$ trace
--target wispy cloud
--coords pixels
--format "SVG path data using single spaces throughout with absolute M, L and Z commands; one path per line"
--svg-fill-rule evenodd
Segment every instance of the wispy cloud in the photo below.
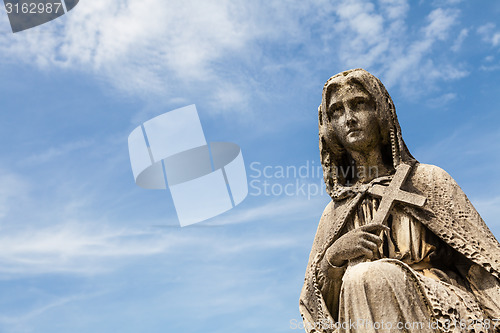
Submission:
M 224 215 L 206 223 L 208 225 L 219 225 L 236 224 L 255 221 L 272 221 L 288 219 L 293 215 L 295 220 L 300 217 L 305 218 L 309 218 L 312 216 L 317 216 L 324 208 L 330 199 L 327 194 L 320 196 L 320 195 L 309 198 L 302 196 L 283 197 L 271 198 L 258 205 L 253 205 L 253 207 L 245 208 L 242 207 L 231 211 Z M 252 200 L 252 197 L 248 197 L 247 200 Z
M 408 93 L 413 94 L 432 88 L 434 83 L 439 81 L 459 79 L 469 74 L 460 65 L 449 62 L 448 58 L 431 60 L 432 56 L 440 47 L 440 43 L 454 43 L 458 46 L 461 42 L 455 40 L 466 38 L 466 32 L 462 31 L 458 36 L 451 38 L 455 33 L 454 29 L 459 22 L 460 10 L 452 8 L 436 8 L 430 12 L 417 30 L 408 26 L 407 18 L 410 8 L 409 1 L 381 1 L 379 10 L 371 1 L 357 0 L 340 2 L 336 10 L 339 21 L 335 23 L 334 32 L 330 37 L 336 46 L 335 51 L 343 64 L 347 68 L 364 67 L 380 75 L 387 86 L 399 85 Z
M 454 5 L 460 4 L 464 0 L 433 0 L 432 3 L 437 6 L 442 6 L 449 5 L 453 6 Z
M 174 91 L 178 94 L 188 85 L 218 81 L 222 79 L 216 70 L 218 61 L 223 57 L 240 52 L 259 32 L 244 15 L 237 10 L 237 4 L 229 1 L 171 1 L 167 2 L 156 0 L 139 1 L 133 0 L 122 0 L 111 3 L 90 0 L 83 3 L 58 21 L 15 35 L 1 35 L 0 40 L 0 48 L 5 57 L 4 61 L 19 59 L 42 68 L 59 67 L 69 70 L 84 71 L 101 77 L 110 82 L 120 91 L 145 97 L 160 93 L 175 96 Z M 234 93 L 228 102 L 234 100 Z
M 417 148 L 416 152 L 420 160 L 427 163 L 432 162 L 436 163 L 445 161 L 458 164 L 462 164 L 467 159 L 477 167 L 483 167 L 492 169 L 496 168 L 496 161 L 499 160 L 499 156 L 493 152 L 500 150 L 500 132 L 496 131 L 482 131 L 482 127 L 475 127 L 474 124 L 467 124 L 457 128 L 447 136 L 436 142 L 431 145 L 422 146 Z M 488 163 L 474 163 L 478 160 L 483 161 L 488 161 Z
M 69 222 L 49 227 L 33 228 L 24 228 L 20 230 L 4 230 L 0 236 L 0 258 L 1 266 L 0 271 L 3 276 L 13 276 L 52 273 L 74 273 L 92 275 L 112 270 L 117 267 L 109 264 L 113 262 L 118 263 L 117 259 L 129 258 L 136 256 L 146 256 L 161 253 L 178 242 L 173 239 L 166 239 L 155 234 L 108 227 L 91 226 L 83 223 Z
M 441 108 L 443 107 L 450 102 L 456 99 L 458 94 L 454 93 L 446 93 L 442 95 L 435 98 L 430 99 L 428 103 L 427 103 L 429 107 L 434 108 Z
M 332 6 L 325 2 L 314 4 L 301 3 L 289 4 L 284 8 L 279 4 L 242 1 L 202 1 L 120 0 L 110 3 L 94 0 L 87 0 L 65 16 L 55 21 L 15 35 L 7 34 L 0 35 L 0 49 L 3 55 L 2 62 L 21 61 L 45 70 L 60 68 L 70 71 L 87 73 L 104 81 L 119 92 L 141 97 L 146 100 L 161 96 L 161 100 L 172 98 L 176 100 L 196 97 L 199 93 L 208 97 L 209 102 L 224 110 L 237 106 L 242 110 L 250 98 L 250 92 L 255 92 L 255 78 L 246 77 L 249 68 L 260 68 L 260 63 L 269 59 L 258 46 L 270 42 L 289 44 L 306 42 L 310 34 L 307 27 L 301 23 L 301 18 L 308 17 L 311 24 L 322 18 L 319 9 Z
M 494 47 L 500 45 L 500 29 L 497 29 L 495 24 L 491 22 L 489 22 L 477 28 L 477 32 L 481 37 L 483 41 L 487 43 L 492 45 Z
M 287 68 L 303 79 L 313 75 L 317 70 L 334 67 L 338 70 L 356 67 L 364 67 L 380 75 L 388 86 L 401 84 L 408 90 L 427 87 L 429 83 L 441 80 L 460 79 L 468 74 L 460 65 L 447 61 L 439 62 L 431 61 L 430 56 L 440 47 L 438 42 L 445 42 L 457 49 L 466 35 L 466 30 L 454 31 L 461 13 L 455 8 L 438 8 L 431 11 L 424 22 L 416 23 L 421 29 L 410 28 L 406 20 L 411 6 L 407 0 L 382 0 L 378 2 L 363 0 L 288 4 L 284 7 L 273 3 L 234 1 L 200 1 L 121 0 L 111 3 L 94 0 L 87 0 L 61 19 L 14 36 L 6 34 L 0 36 L 0 47 L 4 62 L 22 60 L 29 64 L 48 69 L 55 67 L 73 71 L 88 73 L 110 83 L 117 91 L 143 97 L 147 100 L 153 96 L 181 100 L 203 94 L 215 110 L 243 110 L 251 100 L 250 96 L 265 96 L 278 90 L 274 79 L 262 80 L 261 76 L 274 74 L 268 72 L 270 68 Z M 286 50 L 305 50 L 292 55 L 288 51 L 281 56 L 270 57 L 267 53 L 267 45 L 275 45 Z
M 436 63 L 430 60 L 430 55 L 434 52 L 434 47 L 438 41 L 445 41 L 449 36 L 451 27 L 456 24 L 459 14 L 457 10 L 439 8 L 432 11 L 426 18 L 427 24 L 421 30 L 424 37 L 412 42 L 405 47 L 403 53 L 392 53 L 390 59 L 385 59 L 387 64 L 386 79 L 389 85 L 400 82 L 407 90 L 414 90 L 410 87 L 417 81 L 425 82 L 431 87 L 437 81 L 459 79 L 464 77 L 469 74 L 458 66 L 446 62 L 440 63 Z M 422 85 L 418 89 L 424 89 Z
M 232 237 L 225 239 L 223 243 L 214 239 L 216 231 L 208 232 L 207 228 L 181 228 L 177 225 L 162 232 L 162 225 L 149 230 L 134 228 L 121 228 L 115 224 L 78 221 L 73 219 L 48 226 L 26 226 L 22 228 L 4 228 L 0 234 L 0 272 L 4 278 L 11 277 L 52 273 L 94 275 L 112 272 L 126 263 L 133 262 L 134 258 L 183 251 L 189 248 L 191 244 L 206 244 L 211 253 L 239 253 L 254 248 L 264 249 L 290 247 L 296 243 L 296 237 L 276 237 L 272 235 L 250 238 Z M 303 198 L 286 197 L 281 199 L 268 201 L 243 210 L 237 209 L 225 216 L 203 223 L 203 227 L 210 227 L 247 222 L 266 222 L 308 220 L 319 215 L 328 200 L 320 197 L 310 200 Z
M 498 65 L 481 65 L 479 69 L 483 71 L 495 71 L 500 70 L 500 64 Z
M 463 43 L 468 36 L 469 34 L 469 29 L 465 28 L 463 28 L 453 44 L 452 49 L 454 52 L 458 52 L 461 48 L 463 44 Z
M 86 294 L 80 294 L 57 298 L 57 299 L 49 301 L 42 305 L 34 308 L 26 312 L 21 314 L 8 316 L 4 314 L 0 316 L 0 324 L 5 325 L 9 327 L 15 331 L 24 331 L 22 327 L 27 322 L 35 318 L 43 315 L 47 312 L 69 304 L 69 303 L 76 302 L 91 298 L 96 296 L 101 293 L 96 293 L 90 294 Z
M 90 140 L 82 140 L 80 141 L 71 142 L 54 147 L 51 147 L 46 150 L 42 152 L 38 152 L 24 158 L 21 162 L 23 164 L 39 164 L 47 162 L 59 157 L 63 156 L 78 150 L 90 147 L 95 143 Z

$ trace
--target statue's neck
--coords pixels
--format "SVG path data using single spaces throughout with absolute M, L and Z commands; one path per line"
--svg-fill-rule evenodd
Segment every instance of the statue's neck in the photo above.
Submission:
M 390 174 L 392 167 L 385 164 L 383 158 L 381 150 L 377 148 L 372 150 L 368 152 L 361 152 L 351 151 L 349 152 L 351 157 L 355 163 L 357 171 L 356 177 L 356 181 L 360 183 L 368 183 L 373 179 L 379 177 Z

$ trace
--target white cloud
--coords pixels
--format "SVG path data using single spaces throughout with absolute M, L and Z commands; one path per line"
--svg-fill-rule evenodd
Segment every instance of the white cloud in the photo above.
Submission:
M 30 155 L 23 159 L 20 163 L 27 164 L 38 164 L 47 162 L 59 157 L 66 155 L 78 150 L 82 149 L 87 148 L 94 144 L 92 140 L 81 140 L 79 141 L 71 142 L 60 145 L 61 146 L 51 147 L 44 151 Z
M 260 63 L 270 59 L 259 47 L 267 42 L 289 44 L 307 42 L 310 36 L 309 25 L 322 20 L 332 5 L 327 2 L 287 4 L 284 8 L 280 3 L 249 2 L 241 0 L 203 1 L 119 0 L 111 2 L 87 0 L 66 15 L 47 24 L 15 34 L 0 35 L 0 47 L 3 62 L 23 62 L 46 70 L 61 69 L 89 74 L 107 83 L 118 92 L 139 96 L 145 100 L 192 99 L 201 95 L 207 97 L 210 104 L 224 110 L 244 110 L 252 92 L 265 88 L 252 84 L 253 80 L 245 76 L 255 68 L 260 69 Z
M 453 25 L 457 23 L 458 11 L 454 10 L 446 10 L 439 8 L 432 11 L 427 17 L 428 24 L 421 29 L 425 37 L 411 43 L 403 54 L 395 55 L 393 60 L 388 62 L 386 78 L 389 85 L 400 82 L 407 87 L 411 87 L 413 83 L 419 81 L 431 84 L 437 80 L 441 80 L 458 79 L 466 76 L 468 73 L 451 64 L 437 64 L 428 56 L 432 53 L 433 48 L 437 41 L 445 40 L 449 35 L 450 30 Z
M 22 328 L 26 322 L 42 315 L 47 312 L 60 307 L 68 305 L 69 303 L 76 302 L 91 298 L 100 295 L 97 293 L 93 293 L 91 294 L 88 293 L 84 294 L 79 294 L 63 297 L 61 297 L 51 301 L 49 301 L 42 305 L 28 311 L 22 314 L 14 316 L 9 316 L 4 314 L 0 316 L 0 323 L 8 326 L 15 331 L 24 331 Z
M 235 208 L 231 213 L 189 228 L 180 228 L 176 222 L 172 222 L 173 228 L 164 229 L 169 232 L 158 232 L 162 226 L 148 230 L 133 228 L 121 228 L 117 225 L 101 221 L 87 222 L 65 217 L 60 221 L 48 226 L 29 224 L 23 226 L 4 228 L 0 234 L 0 273 L 3 278 L 51 273 L 90 275 L 109 273 L 124 265 L 130 265 L 134 258 L 188 250 L 194 244 L 203 244 L 210 249 L 211 256 L 230 253 L 235 254 L 257 248 L 261 250 L 276 248 L 293 247 L 297 239 L 284 234 L 280 236 L 269 234 L 251 238 L 237 236 L 233 237 L 225 237 L 222 243 L 217 234 L 208 230 L 218 226 L 247 222 L 286 221 L 301 219 L 306 220 L 317 218 L 329 199 L 324 197 L 316 197 L 312 200 L 296 197 L 286 197 L 276 200 L 270 200 L 246 209 Z M 58 218 L 57 212 L 53 217 Z M 85 205 L 78 210 L 85 209 Z
M 478 33 L 483 35 L 488 34 L 495 29 L 495 24 L 491 22 L 488 22 L 478 27 L 477 30 Z
M 435 6 L 441 7 L 442 6 L 447 6 L 447 5 L 451 6 L 460 4 L 464 0 L 433 0 L 432 3 Z M 421 0 L 421 3 L 425 2 Z
M 377 60 L 380 56 L 386 52 L 389 46 L 390 34 L 384 30 L 384 18 L 376 12 L 373 4 L 365 1 L 342 1 L 336 8 L 336 13 L 338 17 L 338 21 L 333 24 L 334 35 L 329 35 L 332 39 L 331 43 L 340 42 L 340 45 L 336 45 L 331 51 L 336 52 L 341 61 L 349 67 L 356 67 L 356 64 L 361 62 L 368 66 Z M 338 37 L 339 41 L 335 41 Z
M 490 44 L 494 47 L 500 45 L 500 30 L 497 30 L 495 24 L 491 22 L 489 22 L 477 28 L 477 33 L 481 36 L 483 41 Z
M 500 70 L 500 65 L 490 65 L 492 66 L 481 65 L 479 69 L 483 71 L 495 71 Z
M 361 0 L 288 4 L 236 1 L 201 1 L 119 0 L 111 3 L 94 0 L 87 0 L 62 18 L 19 34 L 0 35 L 0 47 L 4 62 L 21 60 L 48 69 L 53 67 L 89 73 L 109 83 L 120 92 L 141 96 L 148 100 L 153 96 L 169 99 L 186 100 L 202 93 L 214 109 L 233 111 L 245 109 L 251 101 L 250 97 L 276 93 L 275 79 L 267 79 L 265 84 L 260 76 L 262 69 L 283 67 L 305 80 L 315 72 L 333 66 L 339 69 L 365 67 L 381 77 L 389 85 L 401 84 L 409 89 L 429 86 L 429 82 L 468 75 L 456 64 L 431 60 L 432 55 L 440 45 L 437 41 L 448 42 L 458 20 L 459 10 L 438 8 L 430 12 L 418 32 L 406 22 L 410 7 L 408 0 Z M 269 46 L 288 51 L 277 56 L 268 54 Z M 454 44 L 456 49 L 465 34 L 463 30 Z M 294 54 L 289 51 L 297 46 L 305 52 Z
M 235 224 L 256 221 L 273 221 L 287 219 L 291 216 L 295 218 L 301 217 L 305 219 L 310 218 L 313 216 L 318 216 L 318 211 L 320 214 L 330 200 L 328 194 L 314 196 L 309 199 L 305 196 L 289 197 L 284 197 L 273 200 L 271 199 L 266 203 L 253 207 L 242 209 L 236 208 L 223 216 L 217 218 L 210 222 L 205 223 L 208 225 L 220 225 Z M 253 198 L 248 196 L 247 201 Z
M 441 40 L 445 40 L 449 33 L 450 27 L 454 25 L 458 15 L 458 11 L 446 10 L 439 8 L 434 10 L 428 15 L 428 19 L 429 23 L 424 29 L 427 38 Z
M 496 32 L 493 36 L 491 40 L 493 45 L 494 46 L 498 46 L 500 43 L 500 32 Z
M 405 0 L 379 0 L 379 3 L 382 8 L 382 10 L 386 12 L 387 17 L 390 19 L 396 20 L 405 18 L 407 16 L 409 9 L 409 3 Z
M 56 21 L 17 34 L 0 36 L 0 47 L 5 61 L 15 59 L 44 68 L 56 67 L 79 71 L 89 72 L 111 82 L 120 91 L 135 94 L 145 97 L 161 93 L 173 96 L 180 91 L 179 87 L 183 87 L 220 80 L 224 81 L 217 72 L 217 62 L 230 55 L 237 56 L 260 32 L 245 15 L 237 10 L 238 3 L 227 1 L 197 1 L 121 0 L 110 3 L 94 0 L 89 0 L 79 4 L 75 9 Z M 227 103 L 230 104 L 241 101 L 233 93 Z
M 375 7 L 372 2 L 361 0 L 340 2 L 336 12 L 339 19 L 334 26 L 334 34 L 329 36 L 336 47 L 330 50 L 336 52 L 344 68 L 353 68 L 362 67 L 369 70 L 380 77 L 388 87 L 398 85 L 407 93 L 414 94 L 435 88 L 434 82 L 464 78 L 469 73 L 462 69 L 462 65 L 450 62 L 448 57 L 443 56 L 435 57 L 435 53 L 445 54 L 446 50 L 438 51 L 446 43 L 452 43 L 452 37 L 460 15 L 460 10 L 449 8 L 438 8 L 431 11 L 422 22 L 419 29 L 409 28 L 407 18 L 410 6 L 408 1 L 379 1 L 379 7 Z M 466 36 L 466 30 L 462 30 L 458 38 L 463 40 Z
M 455 41 L 452 47 L 452 49 L 454 52 L 458 52 L 460 49 L 465 39 L 468 37 L 469 31 L 469 30 L 465 28 L 461 30 L 459 35 Z
M 434 98 L 430 100 L 429 101 L 428 105 L 433 108 L 441 108 L 445 106 L 450 102 L 456 99 L 458 94 L 454 93 L 446 93 L 438 97 Z
M 151 255 L 161 253 L 178 242 L 173 239 L 167 239 L 154 234 L 130 230 L 91 226 L 87 223 L 67 222 L 49 227 L 33 227 L 16 230 L 4 229 L 0 236 L 0 270 L 2 276 L 53 273 L 75 273 L 92 275 L 112 270 L 119 264 L 116 260 L 130 257 Z

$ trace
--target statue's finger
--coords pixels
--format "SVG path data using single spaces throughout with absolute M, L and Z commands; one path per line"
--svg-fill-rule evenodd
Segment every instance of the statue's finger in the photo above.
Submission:
M 378 249 L 378 247 L 377 243 L 364 239 L 361 240 L 361 245 L 365 248 L 373 252 L 374 251 Z
M 361 251 L 363 256 L 364 257 L 369 259 L 373 258 L 374 254 L 374 252 L 373 251 L 368 249 L 364 247 L 363 247 Z
M 364 232 L 363 234 L 363 238 L 369 241 L 374 243 L 378 246 L 379 245 L 383 242 L 382 238 L 379 236 L 368 232 Z
M 373 232 L 378 232 L 384 230 L 389 231 L 390 229 L 390 228 L 382 224 L 378 223 L 372 223 L 361 227 L 362 230 L 365 231 L 372 233 Z

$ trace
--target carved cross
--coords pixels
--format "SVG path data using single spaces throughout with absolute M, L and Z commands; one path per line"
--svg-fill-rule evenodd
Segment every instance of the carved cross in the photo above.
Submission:
M 389 185 L 390 186 L 375 185 L 367 191 L 371 194 L 382 199 L 380 200 L 379 206 L 370 224 L 384 224 L 390 214 L 390 211 L 396 202 L 406 203 L 413 206 L 422 207 L 425 203 L 426 197 L 401 190 L 401 187 L 406 180 L 411 170 L 411 166 L 403 163 L 397 166 L 395 175 Z M 349 261 L 348 268 L 366 260 L 364 257 L 358 257 Z M 379 250 L 381 254 L 383 245 L 381 243 Z
M 384 224 L 389 216 L 391 210 L 396 202 L 406 203 L 413 206 L 422 207 L 425 203 L 426 197 L 401 190 L 401 187 L 406 180 L 411 170 L 411 166 L 403 163 L 397 166 L 395 175 L 389 185 L 390 186 L 374 185 L 368 192 L 373 195 L 381 198 L 378 208 L 373 218 L 371 223 L 375 223 Z

